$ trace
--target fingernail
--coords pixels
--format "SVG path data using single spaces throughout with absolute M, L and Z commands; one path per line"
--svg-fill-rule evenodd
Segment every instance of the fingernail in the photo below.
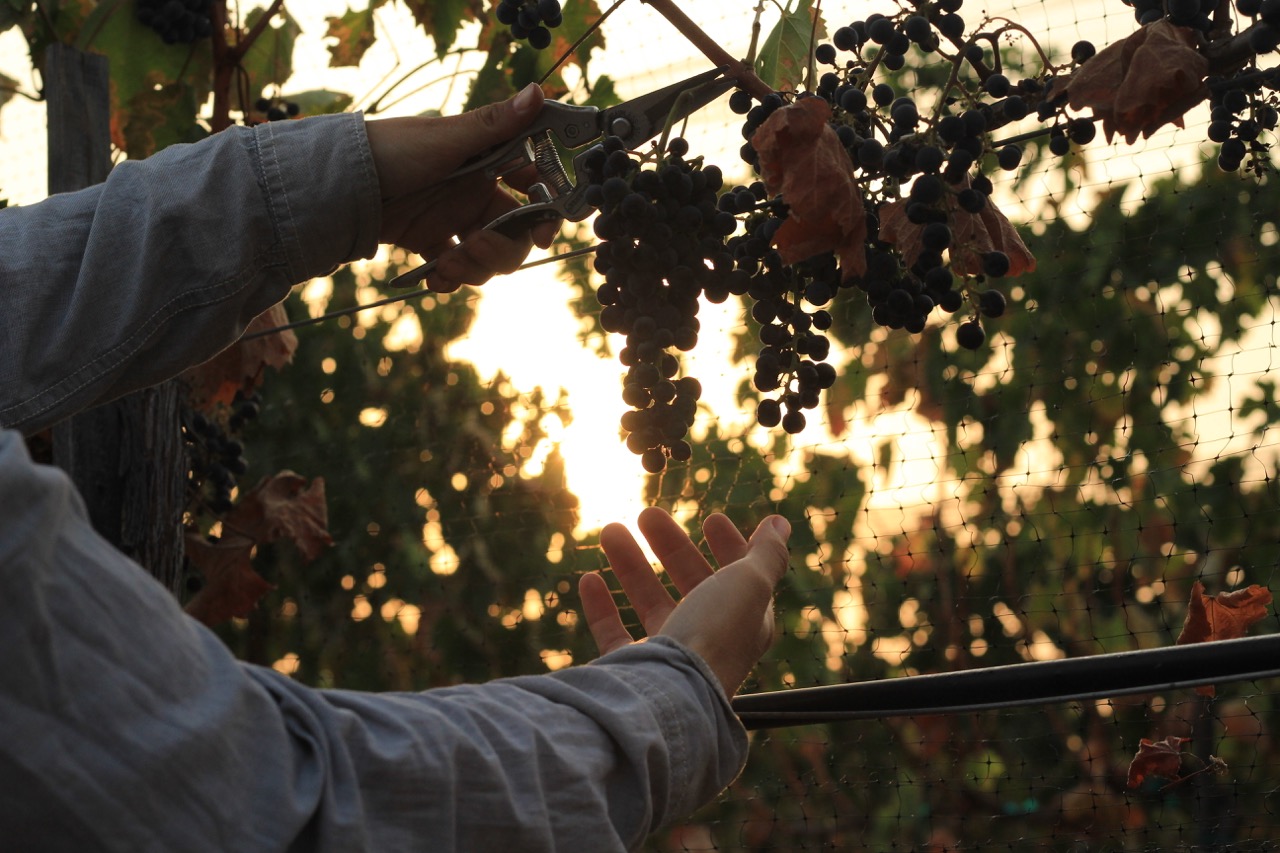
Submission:
M 781 516 L 774 516 L 771 520 L 772 528 L 783 538 L 788 537 L 791 531 L 791 527 L 788 521 Z
M 516 95 L 512 102 L 512 106 L 515 111 L 522 114 L 530 111 L 536 106 L 536 97 L 535 93 L 539 88 L 538 83 L 530 83 Z

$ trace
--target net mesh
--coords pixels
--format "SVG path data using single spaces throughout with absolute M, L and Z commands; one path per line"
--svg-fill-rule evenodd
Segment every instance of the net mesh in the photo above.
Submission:
M 776 600 L 782 636 L 746 690 L 780 690 L 1170 646 L 1180 634 L 1195 581 L 1211 593 L 1273 584 L 1278 536 L 1273 382 L 1277 201 L 1274 179 L 1217 172 L 1200 110 L 1181 128 L 1167 128 L 1139 145 L 1095 143 L 1055 157 L 1035 138 L 1018 173 L 994 173 L 996 204 L 1024 228 L 1039 269 L 1009 282 L 1010 312 L 988 327 L 988 344 L 973 354 L 954 345 L 954 319 L 936 320 L 919 336 L 874 327 L 856 299 L 834 303 L 841 378 L 804 432 L 792 438 L 751 425 L 754 328 L 737 302 L 703 306 L 704 343 L 685 366 L 708 388 L 691 461 L 646 479 L 618 440 L 618 344 L 598 332 L 588 261 L 567 262 L 561 275 L 527 273 L 431 304 L 391 307 L 323 331 L 303 330 L 296 366 L 265 387 L 263 417 L 248 435 L 256 462 L 325 476 L 338 547 L 311 566 L 276 561 L 277 597 L 227 635 L 242 652 L 314 683 L 366 688 L 413 688 L 558 668 L 593 656 L 576 606 L 576 577 L 605 565 L 595 541 L 599 526 L 657 502 L 690 523 L 722 510 L 746 530 L 770 511 L 793 521 L 792 569 Z M 1276 695 L 1270 682 L 1220 684 L 1212 697 L 1189 689 L 1031 707 L 777 728 L 755 733 L 747 771 L 714 805 L 650 840 L 651 850 L 1264 850 L 1276 847 Z M 1129 8 L 1021 2 L 999 12 L 1039 34 L 1053 57 L 1082 37 L 1103 45 L 1134 30 Z M 631 95 L 686 73 L 699 61 L 617 33 L 644 32 L 646 9 L 624 6 L 612 22 L 611 61 L 617 63 L 620 94 Z M 739 181 L 750 177 L 736 159 L 737 118 L 713 108 L 684 131 L 693 148 Z M 374 295 L 383 270 L 374 264 L 301 294 L 297 315 Z M 730 45 L 743 40 L 749 8 L 704 10 L 702 24 Z M 1041 60 L 1024 38 L 1002 46 L 1007 66 L 1031 75 Z M 1145 741 L 1177 752 L 1159 773 L 1135 759 Z M 931 76 L 907 70 L 897 81 L 927 104 Z M 872 10 L 823 4 L 832 27 Z M 1271 615 L 1254 632 L 1277 628 Z
M 597 530 L 657 503 L 691 525 L 719 510 L 745 530 L 773 511 L 793 521 L 792 568 L 776 599 L 781 638 L 745 689 L 781 690 L 1171 646 L 1181 631 L 1196 581 L 1211 594 L 1277 583 L 1275 343 L 1278 191 L 1274 177 L 1217 172 L 1204 107 L 1135 146 L 1099 140 L 1059 158 L 1034 138 L 1018 173 L 992 173 L 997 205 L 1020 224 L 1039 269 L 1009 282 L 1010 309 L 976 353 L 955 346 L 953 317 L 936 317 L 920 336 L 872 326 L 865 303 L 836 300 L 833 356 L 842 376 L 806 429 L 792 437 L 752 425 L 753 327 L 737 301 L 703 307 L 704 340 L 685 366 L 707 389 L 690 460 L 647 478 L 619 440 L 620 345 L 600 333 L 589 257 L 448 296 L 426 297 L 300 331 L 295 363 L 263 384 L 261 414 L 242 431 L 252 468 L 242 483 L 284 468 L 325 479 L 334 548 L 310 563 L 285 544 L 261 547 L 256 566 L 275 587 L 251 616 L 223 628 L 238 654 L 319 686 L 408 690 L 562 668 L 595 655 L 576 603 L 577 577 L 604 567 Z M 747 771 L 715 804 L 649 840 L 651 850 L 1273 850 L 1280 844 L 1276 683 L 1244 681 L 1205 692 L 1166 689 L 1124 698 L 776 728 L 754 734 Z M 609 55 L 598 60 L 625 98 L 702 67 L 642 4 L 625 4 L 609 22 Z M 1037 33 L 1052 58 L 1083 37 L 1101 46 L 1134 31 L 1133 11 L 1121 3 L 1018 2 L 993 10 Z M 295 318 L 369 301 L 411 259 L 393 253 L 302 287 L 288 308 Z M 685 129 L 693 149 L 740 182 L 751 177 L 737 158 L 738 119 L 712 107 Z M 744 54 L 753 4 L 687 3 L 711 35 Z M 1008 66 L 1033 75 L 1042 59 L 1024 38 L 1002 45 Z M 1176 744 L 1160 774 L 1133 763 L 1144 742 Z M 821 7 L 832 28 L 875 10 L 831 1 Z M 928 104 L 930 76 L 907 71 L 898 84 Z M 564 249 L 591 244 L 589 226 L 570 234 Z M 1253 632 L 1280 628 L 1269 614 Z

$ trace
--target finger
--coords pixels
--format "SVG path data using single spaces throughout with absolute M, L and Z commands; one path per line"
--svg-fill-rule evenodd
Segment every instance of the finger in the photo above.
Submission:
M 540 182 L 541 177 L 537 167 L 532 164 L 522 169 L 502 177 L 503 182 L 509 186 L 523 193 L 528 193 L 533 184 Z M 537 225 L 530 233 L 534 245 L 544 249 L 549 248 L 563 224 L 563 220 L 557 220 L 553 222 Z
M 638 521 L 638 526 L 676 587 L 682 594 L 686 594 L 713 573 L 713 569 L 683 528 L 665 511 L 656 507 L 649 507 L 641 512 Z
M 656 574 L 648 559 L 626 526 L 617 523 L 608 525 L 601 531 L 600 542 L 612 569 L 619 580 L 627 597 L 646 631 L 651 634 L 656 633 L 675 606 L 675 602 Z
M 737 564 L 747 563 L 772 586 L 776 585 L 785 574 L 789 564 L 789 552 L 786 544 L 791 530 L 790 524 L 783 516 L 771 515 L 759 523 L 748 543 L 748 553 Z
M 748 543 L 736 526 L 724 514 L 714 513 L 705 519 L 703 525 L 703 534 L 718 565 L 725 566 L 745 556 L 748 549 Z
M 487 105 L 459 115 L 440 118 L 436 121 L 431 142 L 438 169 L 449 172 L 469 158 L 483 153 L 496 146 L 514 138 L 536 118 L 542 108 L 544 97 L 540 87 L 531 83 L 514 96 L 505 101 Z
M 579 595 L 582 603 L 583 613 L 591 633 L 601 655 L 631 643 L 632 638 L 623 623 L 618 609 L 606 582 L 599 573 L 593 572 L 582 576 L 579 582 Z
M 564 220 L 555 220 L 557 221 L 541 224 L 535 227 L 530 233 L 533 243 L 541 249 L 546 249 L 550 247 L 559 233 Z
M 494 231 L 482 230 L 468 237 L 454 249 L 442 256 L 436 269 L 442 278 L 450 281 L 475 285 L 482 284 L 497 274 L 509 274 L 519 268 L 529 249 L 529 240 L 520 238 L 512 239 Z

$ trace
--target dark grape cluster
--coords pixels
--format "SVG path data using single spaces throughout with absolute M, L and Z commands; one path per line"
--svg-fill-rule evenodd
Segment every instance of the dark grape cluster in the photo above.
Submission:
M 830 303 L 840 285 L 838 265 L 832 253 L 824 253 L 792 266 L 784 266 L 776 250 L 767 248 L 767 234 L 781 225 L 781 220 L 772 214 L 753 216 L 748 222 L 748 232 L 733 245 L 740 266 L 749 270 L 757 264 L 756 254 L 762 243 L 766 248 L 748 291 L 754 302 L 750 315 L 760 326 L 758 334 L 761 345 L 754 365 L 753 384 L 760 393 L 775 395 L 761 399 L 757 409 L 758 423 L 769 428 L 780 424 L 789 435 L 802 431 L 807 423 L 804 411 L 818 407 L 822 391 L 835 383 L 836 369 L 826 361 L 832 342 L 824 333 L 833 325 L 830 313 L 822 307 Z
M 596 293 L 602 307 L 600 322 L 605 331 L 626 335 L 626 343 L 617 356 L 626 370 L 621 397 L 631 409 L 621 417 L 628 448 L 640 455 L 643 467 L 652 474 L 664 470 L 668 459 L 688 461 L 692 450 L 685 437 L 695 417 L 702 386 L 693 377 L 678 377 L 681 362 L 674 352 L 691 350 L 698 342 L 700 296 L 716 303 L 746 292 L 750 276 L 738 271 L 724 241 L 738 228 L 736 216 L 717 207 L 717 194 L 723 182 L 719 168 L 686 158 L 689 146 L 682 138 L 673 139 L 661 157 L 636 158 L 616 137 L 608 137 L 585 158 L 588 203 L 600 210 L 593 227 L 599 240 L 594 264 L 604 278 Z
M 1276 51 L 1280 44 L 1280 3 L 1275 0 L 1236 0 L 1235 5 L 1238 13 L 1243 17 L 1256 19 L 1248 29 L 1248 39 L 1250 48 L 1257 54 L 1266 54 Z
M 869 71 L 914 47 L 926 52 L 937 50 L 942 39 L 958 40 L 965 30 L 958 1 L 948 0 L 924 15 L 915 12 L 891 18 L 875 14 L 837 30 L 831 42 L 814 57 L 834 69 L 823 74 L 814 93 L 832 105 L 831 123 L 862 186 L 883 185 L 909 187 L 904 202 L 907 220 L 919 229 L 919 246 L 908 251 L 880 240 L 877 227 L 869 229 L 866 274 L 850 277 L 832 270 L 831 280 L 857 286 L 866 296 L 876 324 L 919 334 L 935 308 L 953 314 L 970 301 L 974 317 L 957 328 L 957 342 L 967 348 L 977 348 L 986 337 L 978 318 L 1002 315 L 1006 301 L 997 291 L 979 288 L 989 279 L 1003 277 L 1010 269 L 1010 259 L 999 250 L 980 254 L 958 241 L 957 215 L 982 213 L 993 188 L 980 166 L 988 154 L 1000 169 L 1017 170 L 1024 152 L 1017 143 L 992 148 L 989 130 L 1029 115 L 1035 108 L 1051 118 L 1060 108 L 1043 82 L 1028 78 L 1016 83 L 984 67 L 981 49 L 964 58 L 983 70 L 980 100 L 925 117 L 912 99 L 885 82 L 872 84 Z M 741 91 L 731 96 L 731 108 L 744 115 L 742 159 L 756 167 L 759 162 L 750 141 L 756 130 L 784 101 L 776 92 L 757 103 Z M 1051 136 L 1050 149 L 1088 140 L 1095 131 L 1091 120 L 1064 120 Z M 949 262 L 957 252 L 976 256 L 982 267 L 958 278 Z M 875 225 L 885 202 L 896 201 L 895 196 L 869 194 L 864 200 Z M 1081 42 L 1072 52 L 1078 62 L 1093 55 L 1092 46 Z M 757 388 L 764 391 L 771 383 L 772 371 L 757 371 Z M 772 403 L 763 412 L 770 421 L 775 417 Z
M 1268 162 L 1266 155 L 1270 145 L 1261 138 L 1263 131 L 1274 131 L 1280 116 L 1275 107 L 1266 102 L 1261 82 L 1246 86 L 1229 85 L 1235 81 L 1222 81 L 1221 85 L 1212 90 L 1210 121 L 1207 131 L 1208 140 L 1221 144 L 1217 164 L 1225 171 L 1237 171 L 1251 152 L 1257 164 Z
M 517 39 L 527 39 L 531 47 L 542 51 L 551 44 L 551 30 L 560 26 L 563 21 L 562 8 L 559 0 L 500 0 L 495 13 L 499 22 L 510 27 L 511 35 Z
M 261 97 L 254 102 L 254 111 L 264 116 L 266 121 L 277 121 L 297 117 L 300 112 L 300 105 L 278 97 L 274 98 Z
M 135 15 L 140 22 L 156 31 L 166 44 L 191 43 L 210 36 L 212 29 L 210 11 L 212 0 L 136 0 Z
M 1125 0 L 1126 4 L 1133 7 L 1135 18 L 1140 25 L 1146 25 L 1165 18 L 1175 25 L 1188 27 L 1207 33 L 1212 27 L 1211 17 L 1218 4 L 1218 0 Z
M 183 412 L 182 431 L 188 454 L 187 496 L 189 505 L 206 509 L 220 516 L 232 507 L 231 495 L 236 485 L 236 478 L 247 471 L 249 465 L 243 455 L 243 444 L 237 437 L 246 424 L 259 416 L 260 398 L 256 393 L 246 397 L 238 393 L 225 418 L 211 418 L 200 412 L 188 409 Z

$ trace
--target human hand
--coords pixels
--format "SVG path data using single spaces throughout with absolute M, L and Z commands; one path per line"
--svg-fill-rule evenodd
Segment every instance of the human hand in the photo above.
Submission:
M 682 597 L 678 603 L 670 595 L 629 530 L 621 524 L 610 524 L 601 531 L 601 546 L 648 635 L 667 635 L 701 656 L 731 697 L 776 637 L 771 595 L 788 566 L 787 538 L 791 527 L 782 516 L 771 516 L 762 521 L 747 542 L 726 515 L 714 514 L 705 519 L 702 530 L 715 559 L 723 568 L 716 572 L 677 522 L 665 511 L 652 507 L 641 512 L 637 524 Z M 607 584 L 599 572 L 582 576 L 578 589 L 588 626 L 602 655 L 633 642 Z
M 366 130 L 378 177 L 382 200 L 382 225 L 379 241 L 397 244 L 439 263 L 427 282 L 432 291 L 451 292 L 463 284 L 481 284 L 495 274 L 513 272 L 524 260 L 532 242 L 544 248 L 550 245 L 559 227 L 555 222 L 538 226 L 529 237 L 511 238 L 483 228 L 488 222 L 521 205 L 515 198 L 479 171 L 442 184 L 466 160 L 514 138 L 536 118 L 543 106 L 543 90 L 533 83 L 512 98 L 455 116 L 398 118 L 367 121 Z M 536 170 L 531 166 L 503 179 L 512 187 L 524 191 L 536 178 Z

